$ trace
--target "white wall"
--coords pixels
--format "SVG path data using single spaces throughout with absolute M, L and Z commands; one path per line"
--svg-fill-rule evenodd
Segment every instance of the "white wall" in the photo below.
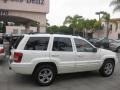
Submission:
M 16 34 L 13 32 L 18 31 L 17 35 L 18 34 L 23 34 L 22 31 L 23 29 L 25 32 L 25 27 L 23 26 L 6 26 L 6 33 L 11 34 Z M 29 33 L 30 31 L 31 33 L 31 29 L 33 32 L 37 32 L 37 27 L 30 27 Z
M 118 34 L 120 34 L 120 21 L 118 21 L 117 24 L 118 24 L 118 28 L 116 30 L 116 23 L 112 22 L 109 23 L 109 28 L 110 26 L 111 25 L 112 25 L 112 29 L 109 34 L 108 38 L 111 39 L 118 39 Z M 102 38 L 106 37 L 107 33 L 106 35 L 107 31 L 107 26 L 105 22 L 102 22 L 102 26 L 103 24 L 104 26 L 103 30 L 100 30 L 98 33 L 98 31 L 93 34 L 93 38 Z

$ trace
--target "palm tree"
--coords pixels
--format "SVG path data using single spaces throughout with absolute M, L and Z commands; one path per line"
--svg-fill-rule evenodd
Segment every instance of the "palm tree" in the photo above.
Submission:
M 110 14 L 106 12 L 105 11 L 102 17 L 102 20 L 103 18 L 106 22 L 107 26 L 107 32 L 106 35 L 107 33 L 106 38 L 108 38 L 110 30 L 109 29 L 110 16 Z
M 120 0 L 112 0 L 112 3 L 111 1 L 110 6 L 114 6 L 114 8 L 113 12 L 115 12 L 120 11 Z
M 73 31 L 73 35 L 74 35 L 76 30 L 79 28 L 79 24 L 81 23 L 79 23 L 82 19 L 83 21 L 83 17 L 78 15 L 76 15 L 72 17 L 71 16 L 67 16 L 65 19 L 64 23 L 62 24 L 67 25 L 68 25 L 72 27 Z
M 99 15 L 99 23 L 101 23 L 101 15 L 105 14 L 104 13 L 104 11 L 103 11 L 96 12 L 96 15 Z M 98 25 L 100 25 L 98 29 L 100 30 L 101 28 L 101 24 Z

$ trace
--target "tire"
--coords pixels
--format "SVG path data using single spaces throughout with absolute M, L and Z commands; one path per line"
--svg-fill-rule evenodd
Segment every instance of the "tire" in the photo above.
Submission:
M 52 81 L 54 81 L 56 76 L 56 72 L 54 68 L 52 66 L 48 65 L 43 65 L 41 66 L 40 66 L 35 70 L 34 75 L 34 80 L 41 86 L 48 86 L 54 82 Z
M 106 77 L 108 77 L 112 75 L 114 71 L 115 63 L 111 60 L 106 60 L 103 64 L 99 71 L 99 74 L 100 72 L 101 76 Z

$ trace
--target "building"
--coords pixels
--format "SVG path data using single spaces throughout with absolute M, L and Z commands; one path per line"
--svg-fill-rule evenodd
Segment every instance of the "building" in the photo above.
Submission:
M 115 18 L 110 20 L 108 28 L 109 28 L 109 34 L 108 38 L 111 39 L 120 39 L 120 18 Z M 102 38 L 106 37 L 107 33 L 107 22 L 104 20 L 102 20 L 101 24 L 103 28 L 101 29 L 103 30 L 98 30 L 93 34 L 93 38 Z
M 25 31 L 26 33 L 29 32 L 31 23 L 35 22 L 36 24 L 37 22 L 37 32 L 46 32 L 46 14 L 48 14 L 49 10 L 49 0 L 0 0 L 0 21 L 9 22 L 17 22 L 23 24 L 25 27 Z
M 25 27 L 23 26 L 6 26 L 6 33 L 9 34 L 20 34 L 18 35 L 22 34 L 25 34 L 26 32 L 25 31 Z M 31 27 L 30 26 L 29 31 L 28 33 L 37 32 L 37 27 Z

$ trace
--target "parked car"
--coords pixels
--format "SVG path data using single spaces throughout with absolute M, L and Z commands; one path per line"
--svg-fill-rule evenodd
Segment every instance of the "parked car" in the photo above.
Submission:
M 89 38 L 91 39 L 86 39 L 94 45 L 94 46 L 98 47 L 97 44 L 97 42 L 100 40 L 96 38 Z
M 112 75 L 114 71 L 114 69 L 118 61 L 116 54 L 116 53 L 113 52 L 108 50 L 97 48 L 85 39 L 81 37 L 77 36 L 68 35 L 50 34 L 34 34 L 32 35 L 24 35 L 18 38 L 17 42 L 14 45 L 12 51 L 11 49 L 10 64 L 9 63 L 10 69 L 11 69 L 17 73 L 22 74 L 29 75 L 33 75 L 34 79 L 41 85 L 43 86 L 50 85 L 54 80 L 57 74 L 71 73 L 87 71 L 95 71 L 93 70 L 99 71 L 100 74 L 105 77 L 108 77 Z
M 0 60 L 3 60 L 5 56 L 4 48 L 3 44 L 3 40 L 4 39 L 0 38 Z
M 14 34 L 4 34 L 3 36 L 4 40 L 4 44 L 5 50 L 6 55 L 10 55 L 10 51 L 14 44 L 17 40 L 19 37 L 20 36 L 22 35 Z
M 100 39 L 100 40 L 96 42 L 96 46 L 100 48 L 109 49 L 110 47 L 109 48 L 111 42 L 112 43 L 116 41 L 112 39 L 102 38 L 104 39 Z
M 120 41 L 118 40 L 113 41 L 115 42 L 110 43 L 110 50 L 117 52 L 119 52 L 120 54 Z

